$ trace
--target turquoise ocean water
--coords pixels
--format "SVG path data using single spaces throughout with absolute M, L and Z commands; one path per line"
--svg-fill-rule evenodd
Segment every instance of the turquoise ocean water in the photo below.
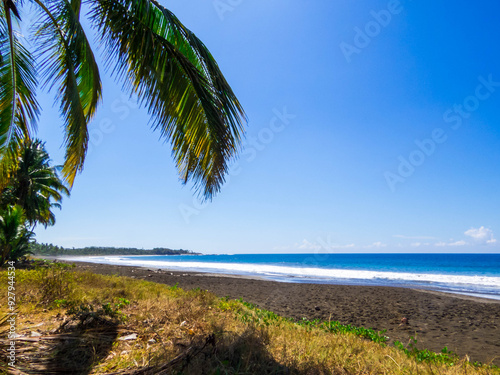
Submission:
M 178 271 L 232 274 L 258 277 L 285 282 L 298 282 L 355 285 L 379 285 L 429 289 L 491 298 L 500 299 L 500 254 L 239 254 L 237 255 L 192 255 L 170 256 L 112 256 L 72 257 L 73 260 L 110 264 L 136 266 L 154 269 L 168 269 Z

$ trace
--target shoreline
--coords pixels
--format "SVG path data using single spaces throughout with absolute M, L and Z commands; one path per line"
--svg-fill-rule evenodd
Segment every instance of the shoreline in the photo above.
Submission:
M 279 282 L 245 276 L 155 269 L 134 266 L 114 265 L 75 261 L 58 258 L 60 262 L 75 264 L 76 269 L 100 274 L 125 276 L 170 285 L 177 285 L 186 290 L 197 288 L 207 290 L 220 297 L 240 298 L 262 309 L 270 310 L 282 316 L 297 319 L 314 319 L 338 321 L 342 323 L 374 329 L 380 331 L 385 330 L 391 344 L 396 340 L 406 345 L 412 336 L 417 338 L 419 349 L 425 348 L 437 352 L 446 347 L 462 356 L 468 355 L 472 362 L 477 361 L 500 365 L 500 301 L 496 300 L 442 292 L 400 287 L 318 284 Z M 410 324 L 401 324 L 401 318 L 407 318 Z
M 166 267 L 158 269 L 174 272 L 187 273 L 195 273 L 199 276 L 210 275 L 221 277 L 232 277 L 270 281 L 284 283 L 329 285 L 356 286 L 390 287 L 408 289 L 439 293 L 443 293 L 446 295 L 456 296 L 457 298 L 485 300 L 500 302 L 500 294 L 494 294 L 486 292 L 469 292 L 456 290 L 442 286 L 431 286 L 414 284 L 410 282 L 399 282 L 392 280 L 394 282 L 372 282 L 371 279 L 322 279 L 304 279 L 293 276 L 281 276 L 268 277 L 250 273 L 231 273 L 235 270 L 227 271 L 228 272 L 213 270 L 209 267 L 207 269 L 191 268 L 188 267 L 184 268 L 178 267 L 171 269 Z M 102 256 L 87 255 L 89 256 L 38 256 L 48 259 L 72 262 L 83 262 L 121 266 L 128 267 L 136 267 L 148 269 L 159 267 L 155 265 L 141 265 L 89 262 L 84 258 L 104 257 Z M 122 255 L 111 255 L 108 257 L 122 257 Z M 137 257 L 143 257 L 141 254 Z M 150 257 L 155 255 L 146 255 Z

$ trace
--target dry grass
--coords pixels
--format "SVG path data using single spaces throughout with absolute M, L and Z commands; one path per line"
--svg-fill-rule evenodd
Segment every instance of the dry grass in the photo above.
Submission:
M 117 276 L 105 276 L 59 268 L 16 271 L 16 289 L 18 314 L 17 331 L 31 341 L 17 341 L 17 373 L 131 374 L 391 374 L 500 374 L 499 369 L 473 366 L 465 358 L 452 365 L 442 364 L 435 361 L 419 362 L 393 347 L 386 347 L 351 334 L 334 334 L 318 328 L 296 324 L 272 314 L 267 315 L 238 301 L 228 301 L 201 290 L 184 291 L 174 286 L 169 286 Z M 81 306 L 94 309 L 79 321 L 68 314 L 70 306 L 81 312 Z M 101 313 L 106 302 L 118 313 L 114 314 Z M 0 273 L 0 285 L 7 285 L 6 271 Z M 6 293 L 0 296 L 1 307 L 6 307 Z M 131 334 L 137 334 L 135 339 L 119 340 Z M 29 338 L 31 332 L 39 332 L 41 337 Z

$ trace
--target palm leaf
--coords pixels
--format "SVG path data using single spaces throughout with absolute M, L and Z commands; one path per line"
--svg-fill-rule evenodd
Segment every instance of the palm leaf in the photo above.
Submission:
M 0 192 L 4 192 L 7 187 L 11 184 L 14 177 L 15 172 L 18 166 L 19 161 L 18 157 L 23 140 L 18 134 L 14 132 L 9 143 L 5 148 L 0 158 Z
M 41 17 L 36 27 L 36 36 L 41 45 L 40 58 L 44 61 L 42 65 L 45 81 L 44 85 L 54 86 L 58 87 L 57 97 L 60 102 L 60 111 L 65 123 L 65 135 L 66 157 L 63 169 L 63 175 L 71 187 L 77 173 L 82 170 L 88 145 L 88 123 L 93 117 L 101 97 L 101 84 L 99 72 L 94 55 L 84 31 L 79 21 L 81 1 L 74 0 L 70 3 L 66 0 L 50 0 L 43 3 L 39 0 L 33 0 L 40 7 Z
M 0 267 L 9 257 L 11 252 L 16 247 L 19 240 L 23 235 L 26 232 L 24 212 L 22 208 L 16 205 L 17 206 L 10 206 L 1 212 L 0 219 Z
M 60 166 L 52 167 L 49 156 L 45 149 L 45 145 L 39 140 L 29 140 L 24 142 L 22 147 L 19 151 L 17 157 L 17 165 L 16 169 L 12 174 L 12 181 L 8 188 L 2 192 L 3 203 L 9 206 L 18 205 L 23 208 L 26 220 L 33 226 L 40 223 L 46 226 L 55 224 L 55 216 L 51 210 L 53 208 L 59 208 L 63 198 L 63 194 L 69 195 L 69 191 L 59 177 Z
M 19 37 L 13 28 L 10 8 L 5 8 L 5 1 L 0 7 L 0 53 L 1 57 L 0 62 L 0 174 L 2 187 L 6 180 L 15 158 L 16 150 L 23 139 L 30 139 L 30 128 L 35 128 L 39 112 L 39 107 L 35 97 L 37 82 L 35 75 L 34 61 L 30 53 L 21 43 Z
M 211 198 L 219 191 L 228 170 L 228 164 L 238 150 L 243 129 L 242 122 L 245 116 L 242 108 L 206 47 L 167 10 L 155 2 L 148 0 L 96 0 L 91 3 L 92 8 L 91 17 L 107 52 L 108 61 L 116 62 L 111 71 L 119 78 L 126 78 L 125 88 L 138 95 L 141 105 L 147 108 L 152 117 L 152 127 L 159 131 L 163 138 L 170 140 L 179 173 L 184 182 L 192 179 L 197 190 L 206 198 Z

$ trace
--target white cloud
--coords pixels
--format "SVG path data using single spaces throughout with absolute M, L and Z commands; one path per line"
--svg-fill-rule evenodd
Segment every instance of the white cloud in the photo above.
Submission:
M 345 245 L 338 245 L 337 248 L 351 248 L 355 247 L 355 244 L 353 243 Z
M 438 247 L 453 246 L 463 246 L 467 244 L 464 240 L 456 241 L 450 240 L 450 242 L 444 242 L 440 241 L 440 242 L 433 244 Z
M 317 251 L 321 251 L 319 250 L 325 251 L 339 249 L 343 249 L 354 248 L 355 244 L 351 243 L 351 244 L 342 245 L 330 243 L 330 241 L 325 242 L 323 241 L 315 242 L 311 242 L 307 239 L 303 239 L 301 243 L 296 243 L 293 245 L 293 249 L 300 250 Z
M 448 246 L 463 246 L 467 244 L 465 241 L 461 240 L 459 241 L 457 241 L 449 243 Z
M 329 246 L 328 249 L 339 249 L 354 248 L 356 244 L 352 243 L 351 244 L 341 245 L 336 244 L 332 245 Z
M 468 241 L 462 240 L 457 240 L 451 239 L 447 242 L 440 241 L 434 244 L 434 246 L 441 247 L 473 245 L 476 244 L 476 245 L 480 244 L 482 245 L 493 244 L 497 242 L 491 229 L 482 226 L 478 228 L 471 228 L 463 233 L 472 240 Z
M 321 245 L 313 243 L 312 243 L 306 239 L 305 239 L 300 243 L 296 243 L 294 246 L 294 248 L 302 250 L 319 250 L 322 248 Z
M 492 230 L 483 226 L 479 227 L 481 228 L 472 228 L 463 233 L 466 234 L 464 235 L 471 237 L 474 241 L 475 243 L 482 244 L 492 244 L 497 242 L 497 241 L 494 237 Z
M 410 246 L 415 247 L 420 247 L 422 244 L 419 242 L 413 242 L 415 243 L 411 243 Z
M 352 249 L 358 247 L 353 243 L 347 244 L 341 245 L 343 244 L 334 243 L 329 235 L 326 237 L 317 237 L 316 241 L 311 241 L 307 239 L 288 245 L 282 245 L 273 247 L 273 250 L 281 252 L 283 251 L 308 252 L 320 253 L 331 252 L 338 250 L 342 251 L 343 250 Z
M 387 246 L 387 245 L 379 241 L 377 242 L 375 242 L 370 245 L 365 246 L 365 248 L 382 248 Z
M 399 234 L 391 236 L 395 238 L 408 239 L 418 240 L 421 239 L 427 239 L 427 240 L 431 239 L 436 239 L 435 237 L 429 236 L 412 236 L 400 235 Z

